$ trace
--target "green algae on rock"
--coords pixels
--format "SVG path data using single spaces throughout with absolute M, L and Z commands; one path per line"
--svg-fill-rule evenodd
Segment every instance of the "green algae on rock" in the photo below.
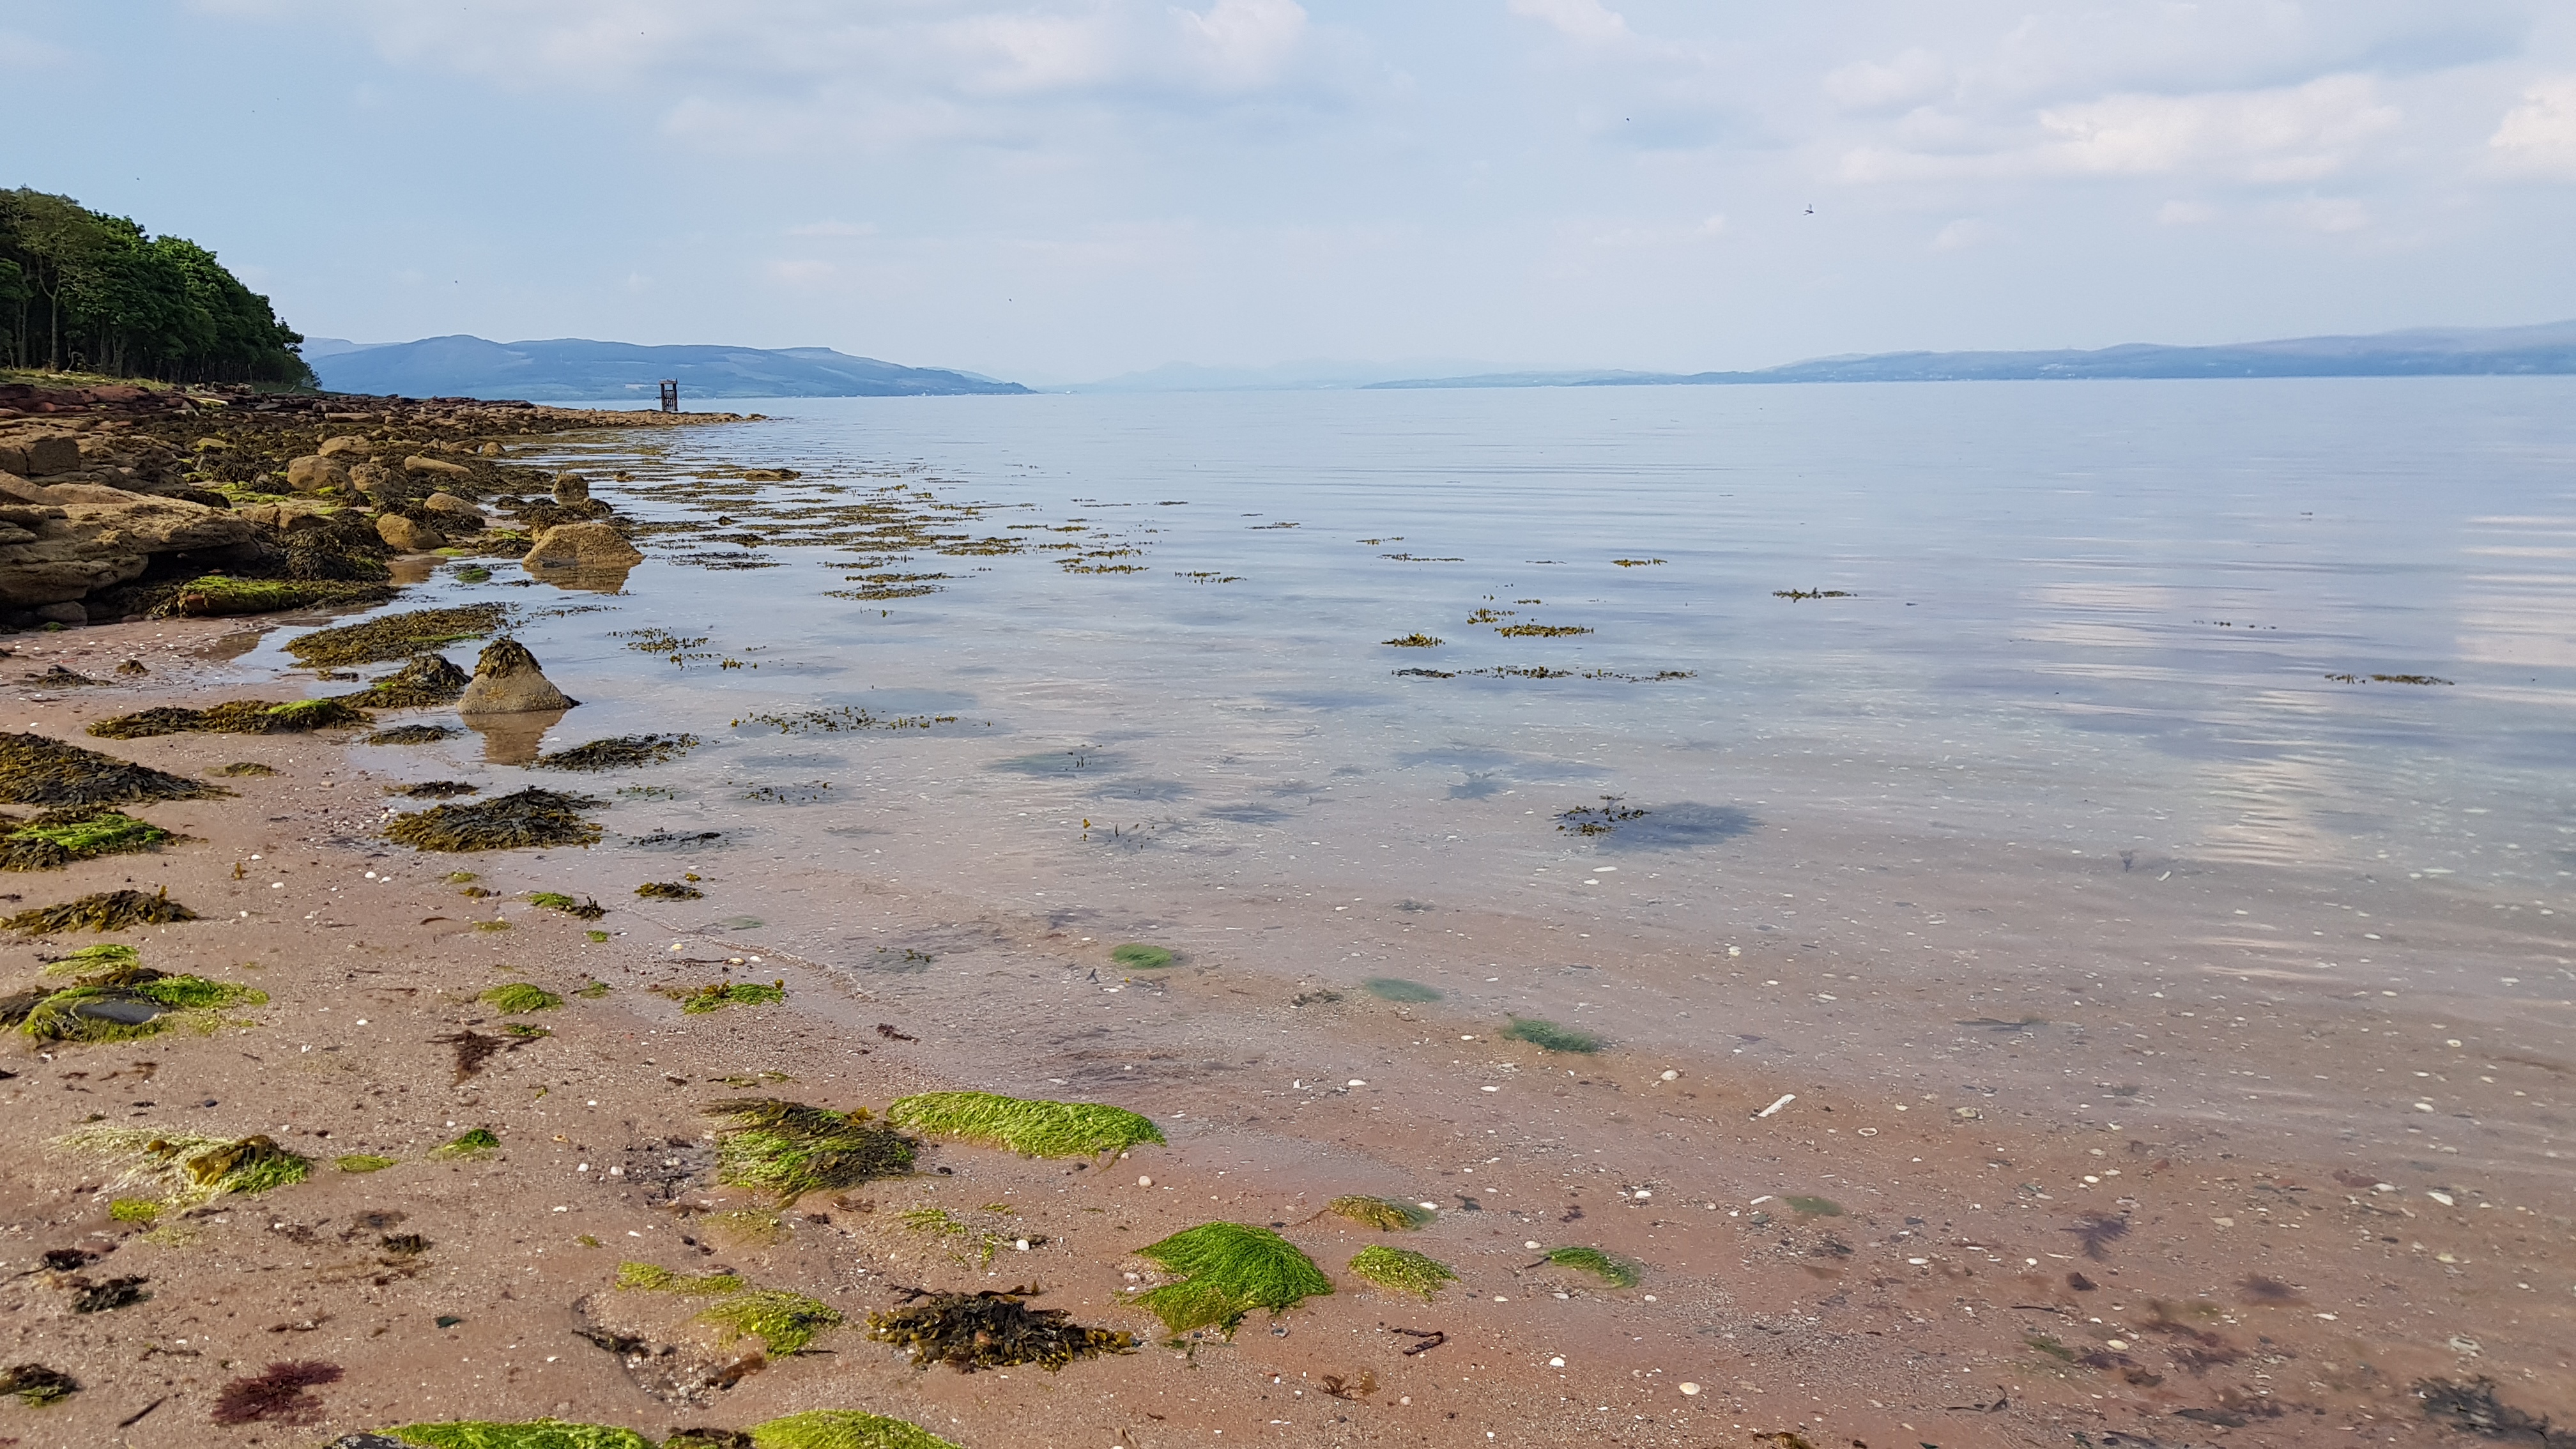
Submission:
M 656 1449 L 651 1440 L 629 1429 L 549 1419 L 522 1422 L 458 1421 L 404 1425 L 377 1431 L 379 1437 L 424 1449 Z
M 1590 1054 L 1600 1052 L 1606 1044 L 1599 1036 L 1540 1019 L 1512 1016 L 1500 1036 L 1538 1046 L 1547 1051 L 1569 1053 Z
M 91 723 L 85 732 L 100 738 L 133 739 L 180 733 L 277 734 L 372 725 L 372 716 L 340 699 L 324 698 L 276 703 L 260 700 L 233 701 L 202 710 L 173 706 L 158 707 Z
M 27 871 L 59 868 L 80 860 L 150 849 L 177 837 L 165 830 L 107 807 L 70 807 L 47 812 L 25 822 L 17 822 L 0 839 L 0 870 Z
M 1583 1246 L 1569 1246 L 1550 1250 L 1543 1256 L 1546 1263 L 1591 1273 L 1612 1287 L 1625 1289 L 1635 1287 L 1641 1280 L 1641 1274 L 1636 1264 L 1593 1247 Z
M 781 1208 L 791 1206 L 805 1194 L 853 1187 L 870 1180 L 909 1173 L 918 1145 L 888 1123 L 871 1122 L 865 1108 L 844 1113 L 779 1099 L 741 1098 L 711 1102 L 703 1111 L 722 1122 L 716 1178 L 722 1184 L 775 1194 Z
M 342 666 L 398 659 L 491 634 L 505 623 L 509 610 L 495 602 L 447 608 L 409 611 L 362 622 L 319 630 L 286 642 L 285 650 L 306 666 Z
M 1347 1265 L 1352 1273 L 1377 1286 L 1393 1291 L 1419 1295 L 1427 1304 L 1442 1285 L 1458 1281 L 1458 1275 L 1446 1265 L 1414 1250 L 1371 1245 L 1355 1254 Z
M 605 830 L 576 813 L 604 803 L 592 798 L 531 787 L 484 801 L 438 806 L 418 813 L 400 816 L 385 828 L 387 837 L 423 850 L 455 852 L 592 844 L 601 838 Z
M 0 928 L 26 934 L 52 934 L 76 929 L 100 933 L 125 930 L 139 925 L 166 924 L 200 919 L 197 913 L 182 904 L 168 899 L 165 886 L 152 894 L 130 889 L 94 893 L 57 905 L 26 910 L 0 921 Z
M 816 1410 L 799 1413 L 753 1425 L 748 1432 L 754 1449 L 959 1449 L 958 1445 L 905 1421 L 875 1414 L 848 1410 Z
M 234 793 L 226 788 L 193 780 L 32 733 L 0 734 L 0 802 L 52 806 L 99 806 L 143 802 L 228 798 Z
M 124 1171 L 114 1187 L 157 1186 L 169 1207 L 195 1207 L 225 1194 L 255 1194 L 299 1183 L 309 1177 L 311 1160 L 286 1150 L 264 1134 L 232 1139 L 140 1128 L 91 1126 L 55 1139 L 54 1146 L 121 1165 Z
M 1111 959 L 1118 964 L 1133 969 L 1146 970 L 1168 968 L 1176 960 L 1175 953 L 1165 947 L 1133 942 L 1115 946 L 1110 953 Z
M 961 1372 L 1034 1364 L 1053 1372 L 1084 1356 L 1133 1353 L 1137 1340 L 1127 1332 L 1076 1325 L 1066 1309 L 1029 1309 L 1024 1301 L 1040 1292 L 1034 1285 L 970 1293 L 938 1293 L 909 1288 L 901 1305 L 867 1315 L 868 1338 L 904 1348 L 916 1369 L 942 1362 Z
M 134 1041 L 161 1033 L 181 1014 L 214 1012 L 228 1006 L 266 1004 L 268 994 L 255 988 L 189 975 L 171 975 L 127 962 L 79 978 L 73 987 L 19 993 L 0 1001 L 0 1024 L 40 1042 L 91 1042 Z M 197 1017 L 212 1029 L 213 1018 Z
M 1374 1196 L 1347 1195 L 1333 1198 L 1323 1210 L 1351 1221 L 1385 1231 L 1415 1230 L 1433 1220 L 1433 1212 L 1412 1205 Z
M 41 1408 L 58 1402 L 81 1390 L 82 1386 L 77 1379 L 68 1373 L 32 1361 L 0 1369 L 0 1395 L 14 1395 L 30 1408 Z
M 1185 1230 L 1136 1251 L 1180 1276 L 1179 1281 L 1158 1286 L 1134 1301 L 1160 1318 L 1173 1336 L 1201 1327 L 1216 1327 L 1230 1337 L 1243 1318 L 1255 1308 L 1266 1308 L 1275 1316 L 1308 1297 L 1332 1294 L 1332 1284 L 1305 1253 L 1272 1230 L 1228 1222 L 1214 1222 Z
M 1133 1112 L 1101 1104 L 1019 1099 L 985 1092 L 947 1091 L 916 1094 L 896 1100 L 887 1109 L 887 1121 L 931 1135 L 954 1137 L 1041 1158 L 1096 1156 L 1121 1152 L 1140 1143 L 1163 1144 L 1166 1138 L 1151 1120 Z

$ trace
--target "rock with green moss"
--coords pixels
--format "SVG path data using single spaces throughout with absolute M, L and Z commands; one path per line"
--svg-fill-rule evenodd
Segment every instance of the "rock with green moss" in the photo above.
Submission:
M 77 806 L 47 812 L 9 827 L 0 837 L 0 870 L 21 871 L 53 869 L 86 859 L 150 849 L 174 838 L 169 832 L 110 808 Z

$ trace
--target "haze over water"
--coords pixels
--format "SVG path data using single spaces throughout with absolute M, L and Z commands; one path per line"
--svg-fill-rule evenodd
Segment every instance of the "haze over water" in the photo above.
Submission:
M 747 532 L 655 539 L 618 596 L 442 582 L 405 606 L 483 596 L 528 606 L 519 634 L 583 705 L 547 741 L 685 729 L 708 743 L 608 812 L 616 870 L 646 880 L 706 873 L 706 903 L 622 908 L 623 925 L 737 933 L 850 971 L 869 992 L 977 1010 L 1003 920 L 1041 919 L 1083 943 L 1146 939 L 1293 991 L 1404 976 L 1445 992 L 1445 1011 L 1537 1014 L 1643 1047 L 2084 1109 L 2110 1088 L 2137 1110 L 2351 1138 L 2379 1034 L 2562 1057 L 2576 891 L 2576 383 L 2559 378 L 1286 393 L 777 402 L 768 425 L 687 431 L 634 488 L 741 464 L 803 474 L 696 506 L 642 499 L 570 453 L 621 512 Z M 985 510 L 966 530 L 1085 547 L 999 558 L 918 553 L 875 568 L 949 576 L 920 598 L 834 600 L 855 551 L 768 543 L 822 493 L 897 482 Z M 837 707 L 956 718 L 929 728 L 784 734 L 748 716 Z M 2450 1151 L 2559 1173 L 2543 1134 L 2444 1121 Z M 708 641 L 679 667 L 608 634 L 650 628 Z M 937 924 L 897 922 L 869 890 L 936 904 Z M 659 830 L 726 838 L 672 853 L 624 843 Z M 1576 834 L 1563 811 L 1608 808 L 1608 834 Z M 1591 630 L 1562 638 L 1500 635 L 1523 623 Z M 403 767 L 426 777 L 456 768 L 423 751 Z

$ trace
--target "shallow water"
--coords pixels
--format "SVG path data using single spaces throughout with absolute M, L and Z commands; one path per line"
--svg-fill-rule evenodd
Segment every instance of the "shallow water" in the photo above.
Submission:
M 549 750 L 629 731 L 688 730 L 705 743 L 681 762 L 611 776 L 608 856 L 555 854 L 552 869 L 707 879 L 707 900 L 631 908 L 679 932 L 739 933 L 853 973 L 871 991 L 972 1011 L 1015 921 L 1039 921 L 1083 951 L 1150 938 L 1194 963 L 1350 993 L 1390 975 L 1432 984 L 1454 1011 L 1542 1015 L 1644 1050 L 1688 1050 L 1927 1088 L 2101 1097 L 2349 1142 L 2391 1033 L 2413 1050 L 2530 1061 L 2563 1082 L 2576 821 L 2576 385 L 2565 379 L 2411 379 L 779 401 L 768 425 L 690 431 L 641 464 L 612 444 L 560 453 L 626 514 L 704 526 L 655 539 L 617 594 L 440 580 L 401 607 L 498 597 L 526 607 L 519 635 L 582 705 L 547 735 Z M 1083 545 L 999 556 L 796 545 L 818 506 L 894 484 L 978 511 L 942 531 Z M 2558 1174 L 2559 1127 L 2480 1108 L 2465 1074 L 2442 1110 L 2441 1149 Z M 480 740 L 366 755 L 424 779 L 476 765 Z M 824 596 L 863 572 L 945 575 L 934 594 L 863 601 Z M 664 486 L 749 465 L 803 473 L 690 501 Z M 679 663 L 613 630 L 676 635 Z M 1513 638 L 1528 623 L 1589 633 Z M 244 663 L 288 667 L 272 642 Z

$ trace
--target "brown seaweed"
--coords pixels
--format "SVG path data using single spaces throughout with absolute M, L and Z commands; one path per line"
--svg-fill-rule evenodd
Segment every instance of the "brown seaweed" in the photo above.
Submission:
M 139 925 L 172 923 L 200 919 L 195 911 L 167 898 L 166 886 L 153 894 L 131 889 L 94 893 L 65 903 L 23 911 L 0 922 L 0 928 L 26 934 L 52 934 L 76 929 L 101 932 L 121 931 Z
M 1075 1324 L 1068 1310 L 1028 1308 L 1024 1300 L 1043 1291 L 1033 1284 L 1010 1289 L 963 1293 L 940 1293 L 920 1288 L 906 1288 L 901 1306 L 868 1314 L 868 1337 L 905 1348 L 916 1369 L 942 1362 L 961 1372 L 1034 1364 L 1053 1372 L 1082 1357 L 1132 1353 L 1138 1344 L 1133 1334 Z
M 456 607 L 405 612 L 355 624 L 323 629 L 287 642 L 285 650 L 307 666 L 350 665 L 404 658 L 453 643 L 484 637 L 500 629 L 508 616 L 506 607 L 495 602 Z
M 203 783 L 32 733 L 0 734 L 0 802 L 53 806 L 96 806 L 140 802 L 227 798 L 233 793 L 224 787 Z
M 559 752 L 540 756 L 532 763 L 539 768 L 591 772 L 638 767 L 676 759 L 700 743 L 696 736 L 685 734 L 669 735 L 650 734 L 596 740 Z
M 603 837 L 603 828 L 576 813 L 603 804 L 597 799 L 532 787 L 488 800 L 440 806 L 398 818 L 386 827 L 387 838 L 424 850 L 457 852 L 591 844 Z

